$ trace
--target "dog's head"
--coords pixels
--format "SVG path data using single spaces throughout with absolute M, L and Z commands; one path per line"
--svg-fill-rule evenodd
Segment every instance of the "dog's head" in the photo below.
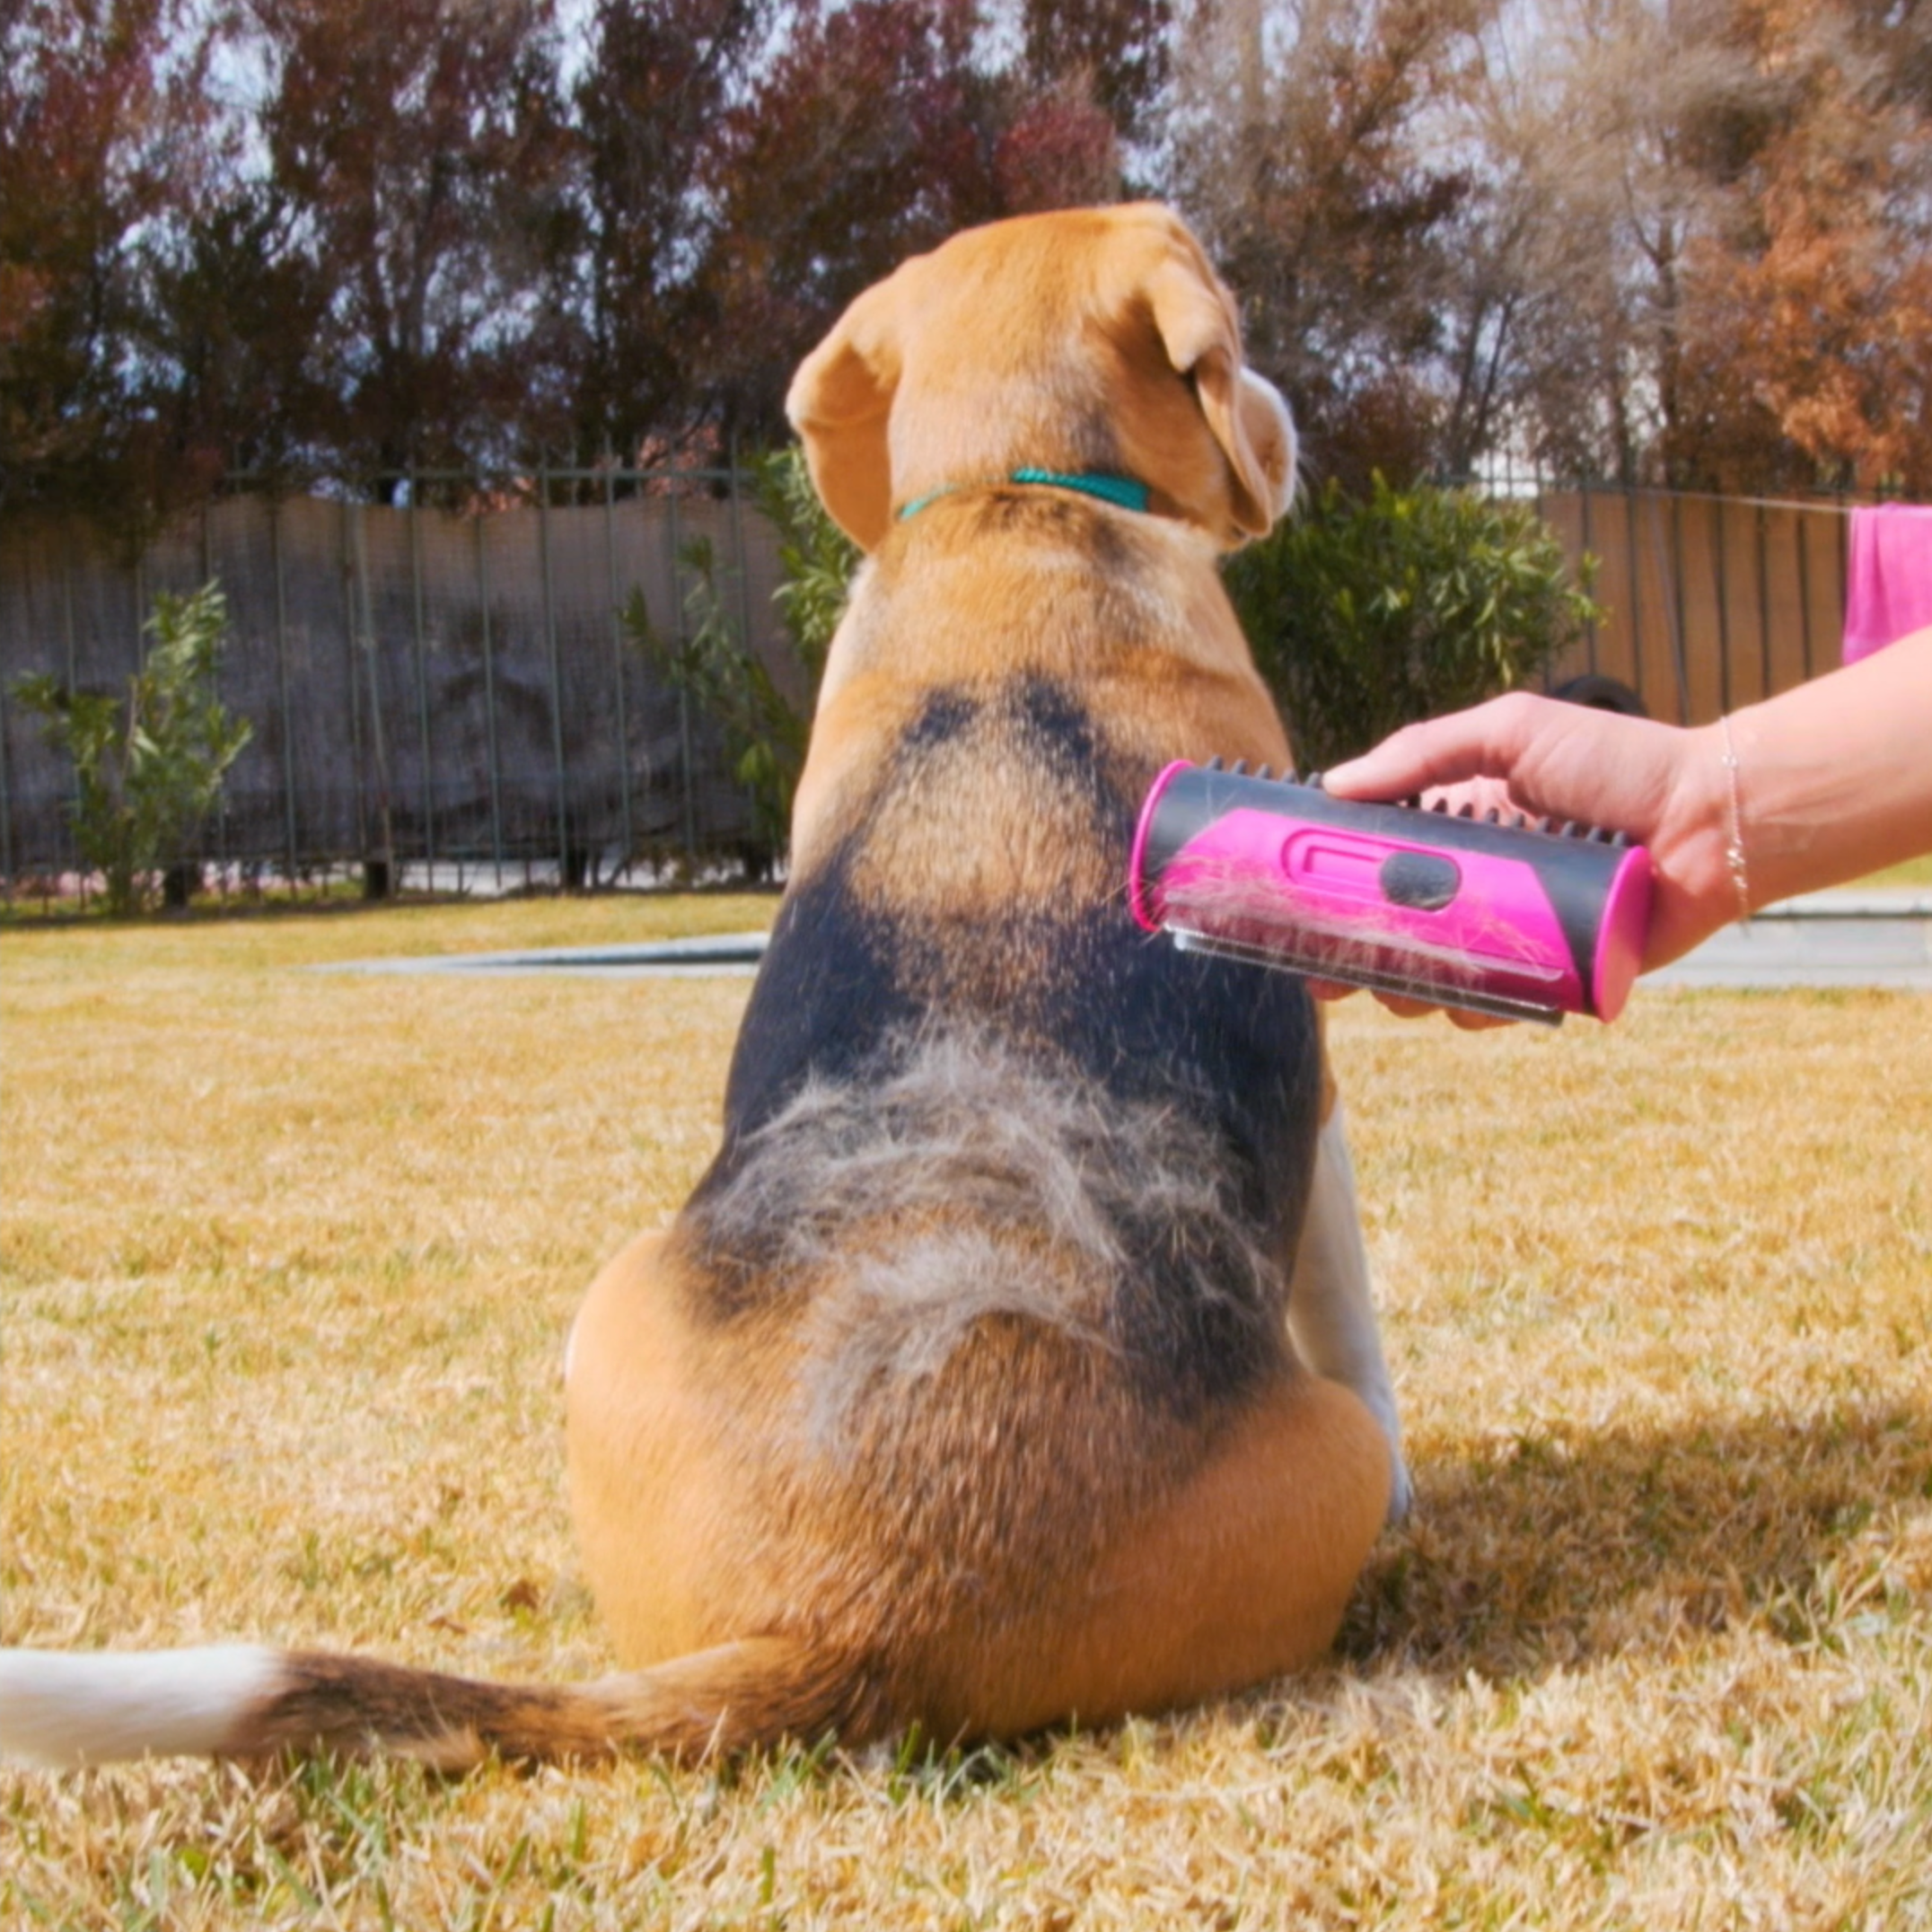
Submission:
M 1023 217 L 962 233 L 858 296 L 799 370 L 786 400 L 820 493 L 832 516 L 867 551 L 884 538 L 895 511 L 945 487 L 997 480 L 1021 468 L 1124 474 L 1149 487 L 1154 508 L 1187 520 L 1225 546 L 1265 531 L 1286 508 L 1295 484 L 1295 440 L 1289 412 L 1276 390 L 1243 365 L 1236 309 L 1191 234 L 1168 209 L 1139 205 Z

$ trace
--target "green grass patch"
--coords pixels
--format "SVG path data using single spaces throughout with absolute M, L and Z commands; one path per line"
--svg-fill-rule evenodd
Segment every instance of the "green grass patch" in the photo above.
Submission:
M 1910 888 L 1932 890 L 1932 854 L 1928 854 L 1870 875 L 1857 883 L 1861 887 L 1885 888 Z

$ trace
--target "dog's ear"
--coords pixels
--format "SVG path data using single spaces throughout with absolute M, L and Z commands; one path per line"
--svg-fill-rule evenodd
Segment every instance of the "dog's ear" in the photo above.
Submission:
M 855 298 L 829 334 L 801 364 L 786 395 L 786 415 L 804 443 L 811 476 L 828 513 L 865 552 L 874 550 L 890 528 L 892 491 L 887 425 L 901 368 L 898 316 L 903 270 Z
M 1207 424 L 1227 460 L 1232 482 L 1231 506 L 1237 531 L 1249 537 L 1264 534 L 1285 511 L 1293 495 L 1295 455 L 1292 422 L 1286 405 L 1271 385 L 1243 366 L 1238 326 L 1231 300 L 1202 263 L 1172 254 L 1151 275 L 1146 292 L 1155 328 L 1173 369 L 1190 379 Z

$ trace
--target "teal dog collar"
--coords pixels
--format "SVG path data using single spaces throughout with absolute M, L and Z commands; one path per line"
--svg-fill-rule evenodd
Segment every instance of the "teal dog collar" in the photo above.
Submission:
M 1133 479 L 1102 473 L 1065 473 L 1025 466 L 1012 472 L 1006 481 L 1016 485 L 1056 487 L 1075 491 L 1134 512 L 1146 513 L 1149 506 L 1150 487 Z M 899 520 L 907 520 L 939 498 L 953 493 L 963 486 L 946 484 L 904 505 L 898 513 Z

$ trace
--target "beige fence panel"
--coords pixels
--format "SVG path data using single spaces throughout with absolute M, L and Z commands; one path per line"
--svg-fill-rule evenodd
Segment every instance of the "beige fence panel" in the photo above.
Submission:
M 1574 560 L 1589 554 L 1599 559 L 1594 592 L 1606 616 L 1550 669 L 1552 688 L 1586 672 L 1613 678 L 1637 693 L 1651 716 L 1687 724 L 1707 723 L 1726 710 L 1789 689 L 1838 663 L 1844 610 L 1846 508 L 1837 502 L 1794 504 L 1647 490 L 1574 489 L 1544 493 L 1537 505 Z

